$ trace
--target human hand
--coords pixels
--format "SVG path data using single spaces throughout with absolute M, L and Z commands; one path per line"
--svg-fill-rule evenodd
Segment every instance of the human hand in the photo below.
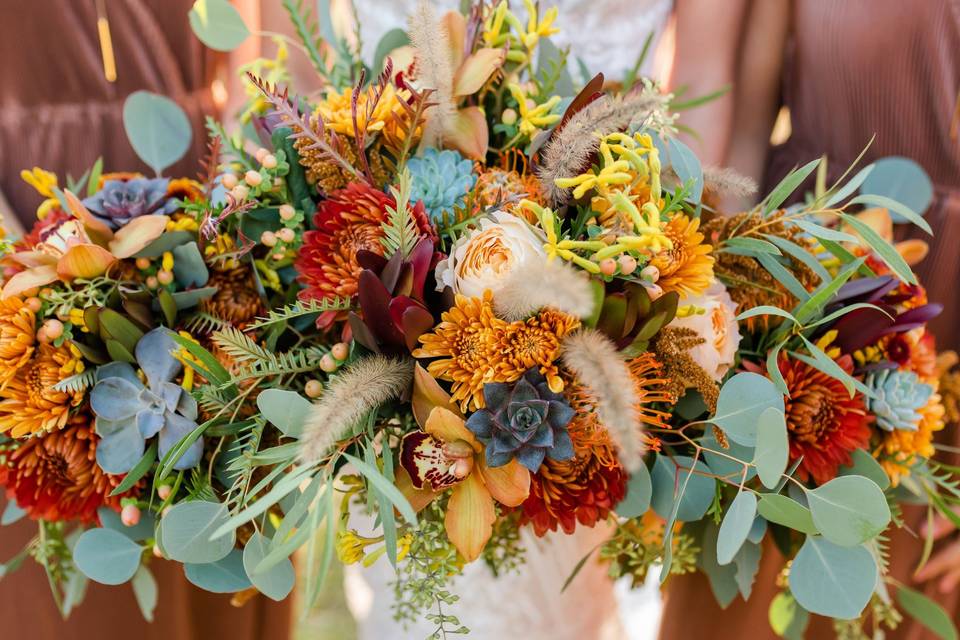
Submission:
M 960 539 L 955 539 L 942 545 L 915 575 L 917 581 L 924 582 L 938 578 L 938 589 L 943 593 L 953 591 L 960 581 Z M 931 535 L 935 541 L 941 541 L 957 531 L 955 524 L 945 516 L 938 514 L 935 518 L 931 527 L 926 524 L 920 529 L 924 536 Z M 960 507 L 955 507 L 954 512 L 960 514 Z

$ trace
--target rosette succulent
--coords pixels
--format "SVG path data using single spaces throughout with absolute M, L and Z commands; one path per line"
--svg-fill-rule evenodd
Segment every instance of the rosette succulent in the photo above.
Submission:
M 899 430 L 916 431 L 923 416 L 920 411 L 926 406 L 934 391 L 931 385 L 922 382 L 914 372 L 892 369 L 884 369 L 871 374 L 867 377 L 866 384 L 874 393 L 874 397 L 867 397 L 868 408 L 876 417 L 878 426 L 888 431 Z
M 97 381 L 90 395 L 91 408 L 96 416 L 95 429 L 101 439 L 97 446 L 96 456 L 99 466 L 105 471 L 112 474 L 127 472 L 143 457 L 147 439 L 159 434 L 158 448 L 161 458 L 197 426 L 198 407 L 195 399 L 173 380 L 180 374 L 184 365 L 171 354 L 178 348 L 168 329 L 161 327 L 148 332 L 137 343 L 135 350 L 136 360 L 147 381 L 146 387 L 140 380 L 133 366 L 125 362 L 112 362 L 98 368 L 96 375 Z M 191 469 L 199 463 L 203 448 L 202 438 L 198 438 L 173 465 L 175 470 Z
M 94 216 L 114 230 L 118 229 L 138 217 L 151 214 L 171 214 L 177 209 L 176 201 L 168 196 L 169 179 L 164 178 L 136 178 L 128 180 L 107 180 L 101 190 L 82 202 Z
M 487 383 L 483 390 L 486 407 L 475 412 L 468 419 L 466 425 L 486 447 L 486 463 L 491 467 L 499 467 L 515 459 L 532 472 L 536 472 L 546 457 L 556 460 L 569 460 L 575 455 L 567 427 L 575 412 L 561 394 L 551 391 L 544 376 L 535 368 L 530 368 L 515 384 Z
M 473 188 L 477 179 L 473 172 L 473 163 L 453 150 L 439 151 L 430 147 L 420 156 L 412 158 L 406 164 L 411 176 L 411 202 L 422 201 L 431 219 L 439 221 L 444 211 L 452 213 L 455 206 L 461 203 L 466 194 Z

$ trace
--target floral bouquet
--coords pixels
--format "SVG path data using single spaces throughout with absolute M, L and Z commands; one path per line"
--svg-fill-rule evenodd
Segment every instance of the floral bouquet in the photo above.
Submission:
M 752 186 L 728 172 L 705 169 L 678 138 L 674 112 L 687 106 L 633 72 L 614 86 L 569 64 L 570 52 L 551 43 L 558 11 L 480 4 L 438 17 L 423 3 L 404 30 L 387 33 L 370 68 L 359 58 L 355 40 L 317 27 L 331 22 L 293 1 L 284 3 L 325 90 L 319 96 L 297 97 L 287 91 L 286 47 L 244 69 L 250 98 L 237 136 L 211 120 L 207 167 L 197 181 L 91 171 L 63 186 L 39 168 L 24 176 L 44 196 L 33 231 L 5 247 L 0 343 L 5 356 L 0 379 L 0 481 L 11 499 L 3 522 L 27 515 L 39 522 L 39 534 L 3 571 L 31 555 L 45 567 L 62 610 L 76 606 L 88 578 L 107 585 L 130 582 L 148 619 L 158 596 L 148 565 L 158 557 L 183 563 L 186 579 L 209 591 L 284 599 L 294 587 L 293 553 L 306 547 L 307 600 L 312 603 L 333 561 L 392 564 L 397 573 L 395 614 L 404 621 L 427 615 L 440 636 L 465 627 L 442 607 L 456 600 L 448 581 L 479 560 L 498 572 L 523 570 L 522 527 L 542 537 L 609 523 L 614 534 L 598 553 L 613 574 L 640 582 L 655 563 L 662 579 L 698 568 L 706 572 L 721 604 L 749 594 L 766 536 L 790 558 L 788 589 L 775 603 L 779 633 L 802 625 L 805 611 L 855 621 L 869 608 L 893 620 L 882 536 L 905 489 L 945 514 L 960 497 L 950 469 L 933 461 L 932 434 L 944 425 L 935 348 L 923 325 L 936 313 L 907 265 L 923 246 L 890 244 L 890 218 L 878 205 L 925 227 L 916 212 L 861 187 L 871 168 L 791 209 L 779 208 L 820 162 L 797 169 L 753 211 L 726 219 L 708 204 Z M 124 122 L 133 148 L 159 175 L 186 150 L 190 128 L 173 102 L 142 92 L 128 99 Z M 204 0 L 189 15 L 194 32 L 214 49 L 235 48 L 250 33 L 226 0 Z M 901 608 L 916 613 L 936 606 L 899 585 Z M 363 536 L 355 520 L 363 511 L 375 516 L 376 534 Z

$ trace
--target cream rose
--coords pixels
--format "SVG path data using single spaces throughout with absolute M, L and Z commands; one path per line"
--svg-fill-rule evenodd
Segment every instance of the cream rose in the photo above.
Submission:
M 668 326 L 691 329 L 706 341 L 688 351 L 694 361 L 715 379 L 719 381 L 732 365 L 741 339 L 736 318 L 736 306 L 723 284 L 715 281 L 703 295 L 685 298 L 682 304 L 695 306 L 704 312 L 674 319 Z
M 480 220 L 479 226 L 459 239 L 452 247 L 448 258 L 438 263 L 436 270 L 437 289 L 442 290 L 449 285 L 455 292 L 466 296 L 480 298 L 488 288 L 495 296 L 507 276 L 513 269 L 521 269 L 532 261 L 545 261 L 546 256 L 543 246 L 545 240 L 522 219 L 504 211 L 497 211 Z

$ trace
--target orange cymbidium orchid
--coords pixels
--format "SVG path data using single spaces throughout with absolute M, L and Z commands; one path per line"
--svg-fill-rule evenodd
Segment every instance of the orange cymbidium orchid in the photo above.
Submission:
M 169 218 L 164 215 L 145 215 L 134 219 L 115 233 L 105 224 L 94 217 L 74 194 L 67 190 L 64 196 L 73 218 L 62 223 L 43 237 L 41 241 L 29 250 L 12 254 L 6 258 L 26 268 L 11 277 L 4 286 L 0 298 L 5 299 L 31 289 L 44 286 L 57 281 L 69 282 L 76 278 L 93 278 L 103 275 L 116 261 L 131 257 L 164 233 Z
M 916 265 L 924 259 L 929 251 L 929 244 L 921 239 L 910 239 L 894 243 L 894 234 L 893 221 L 887 208 L 876 207 L 864 210 L 856 214 L 856 218 L 866 224 L 886 241 L 891 243 L 907 264 L 911 266 Z M 858 232 L 846 224 L 843 230 L 859 237 Z
M 428 372 L 418 365 L 415 374 L 412 404 L 415 417 L 423 430 L 405 435 L 401 451 L 401 465 L 398 471 L 398 486 L 416 510 L 422 509 L 448 487 L 451 491 L 444 523 L 449 539 L 468 563 L 479 556 L 491 535 L 496 516 L 495 501 L 509 507 L 520 506 L 529 495 L 531 474 L 515 460 L 501 467 L 490 467 L 486 464 L 483 446 L 466 427 L 464 417 Z
M 442 134 L 444 144 L 459 151 L 471 159 L 482 160 L 486 154 L 489 137 L 487 122 L 481 109 L 476 106 L 459 106 L 461 99 L 474 94 L 480 90 L 505 61 L 506 49 L 483 47 L 467 55 L 467 19 L 457 11 L 450 11 L 441 18 L 442 26 L 448 35 L 450 61 L 452 97 L 455 103 L 452 116 L 445 119 Z

